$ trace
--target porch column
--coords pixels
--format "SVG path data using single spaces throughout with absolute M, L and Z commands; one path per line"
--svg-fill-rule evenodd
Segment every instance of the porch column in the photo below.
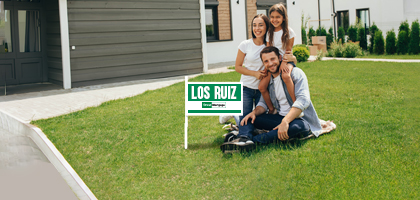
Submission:
M 69 36 L 68 19 L 67 0 L 59 0 L 59 6 L 60 24 L 61 42 L 62 60 L 62 64 L 63 84 L 63 88 L 66 89 L 70 89 L 71 87 L 71 75 L 70 54 Z
M 207 42 L 206 33 L 205 14 L 205 0 L 200 0 L 200 14 L 201 32 L 202 51 L 203 70 L 203 71 L 205 74 L 208 70 L 207 51 Z

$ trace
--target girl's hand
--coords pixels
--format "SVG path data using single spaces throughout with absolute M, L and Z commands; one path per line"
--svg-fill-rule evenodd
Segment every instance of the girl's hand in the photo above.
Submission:
M 260 80 L 262 80 L 266 75 L 263 70 L 258 70 L 260 71 L 255 71 L 254 73 L 254 77 L 255 77 Z

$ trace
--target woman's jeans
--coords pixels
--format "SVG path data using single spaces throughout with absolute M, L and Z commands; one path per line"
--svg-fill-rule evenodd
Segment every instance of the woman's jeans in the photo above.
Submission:
M 254 108 L 258 103 L 260 99 L 261 95 L 260 91 L 257 89 L 252 89 L 244 86 L 243 89 L 243 115 L 241 116 L 239 116 L 239 122 L 238 122 L 236 117 L 235 120 L 236 122 L 240 129 L 241 127 L 240 123 L 245 116 L 252 112 Z M 241 136 L 241 132 L 239 132 L 238 136 Z

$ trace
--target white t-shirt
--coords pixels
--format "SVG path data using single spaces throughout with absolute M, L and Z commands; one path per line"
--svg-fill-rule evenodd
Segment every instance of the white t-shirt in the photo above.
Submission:
M 285 49 L 283 49 L 282 38 L 281 40 L 283 33 L 283 29 L 277 32 L 274 32 L 273 42 L 273 46 L 277 47 L 279 50 L 281 55 L 283 56 L 285 53 Z M 292 28 L 289 27 L 289 37 L 290 39 L 295 37 L 296 35 Z M 269 39 L 269 33 L 267 33 L 266 40 L 268 43 Z
M 276 98 L 280 106 L 280 108 L 279 115 L 286 116 L 289 112 L 291 108 L 286 98 L 286 95 L 284 91 L 283 84 L 280 78 L 280 75 L 273 79 L 274 83 L 274 86 L 276 94 Z
M 240 51 L 241 51 L 245 54 L 244 65 L 248 70 L 256 71 L 263 70 L 264 68 L 263 64 L 260 57 L 260 53 L 262 50 L 266 45 L 265 44 L 261 45 L 258 46 L 254 44 L 253 39 L 249 39 L 240 43 L 238 47 Z M 245 86 L 252 89 L 258 89 L 258 86 L 260 82 L 261 81 L 253 76 L 246 75 L 242 75 L 240 81 L 243 82 L 243 86 Z

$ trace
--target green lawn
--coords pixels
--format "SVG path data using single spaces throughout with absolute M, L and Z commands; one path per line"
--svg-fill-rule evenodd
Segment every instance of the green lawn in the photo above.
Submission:
M 363 56 L 359 56 L 356 58 L 369 58 L 386 59 L 420 59 L 420 54 L 418 55 L 411 55 L 407 54 L 403 55 L 396 55 L 398 54 L 392 55 L 382 55 L 368 54 L 370 55 Z
M 420 94 L 419 90 L 420 64 L 416 63 L 352 62 L 333 60 L 298 64 L 306 73 L 309 80 L 312 100 L 320 118 L 326 120 L 333 120 L 337 125 L 337 130 L 318 138 L 296 143 L 283 143 L 261 146 L 254 152 L 247 154 L 223 155 L 219 148 L 223 140 L 221 136 L 225 133 L 218 122 L 218 117 L 189 117 L 189 150 L 184 150 L 184 83 L 145 93 L 134 97 L 105 103 L 97 107 L 54 118 L 32 122 L 40 127 L 99 199 L 305 199 L 420 199 Z M 235 72 L 200 76 L 189 81 L 239 81 L 240 75 Z

